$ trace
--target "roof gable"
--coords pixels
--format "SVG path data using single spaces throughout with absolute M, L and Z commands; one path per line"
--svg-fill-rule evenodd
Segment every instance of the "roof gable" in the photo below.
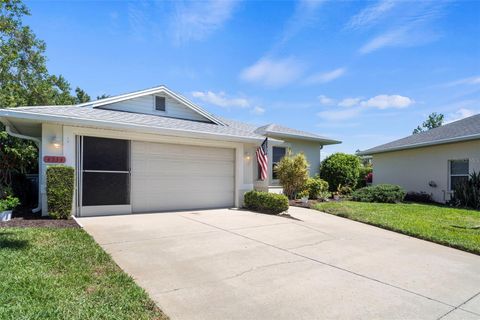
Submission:
M 183 114 L 187 120 L 193 120 L 211 122 L 220 125 L 226 125 L 223 121 L 194 104 L 184 97 L 175 93 L 166 87 L 165 86 L 161 86 L 152 88 L 98 100 L 77 105 L 79 107 L 87 107 L 123 111 L 137 112 L 136 108 L 130 110 L 126 103 L 131 101 L 134 106 L 136 102 L 140 104 L 149 99 L 152 99 L 152 108 L 153 106 L 153 96 L 158 95 L 165 96 L 169 101 L 170 99 L 172 105 L 176 105 L 177 110 L 181 109 L 188 110 Z M 180 116 L 173 115 L 170 117 L 179 118 L 184 118 Z M 168 112 L 162 116 L 169 116 Z M 137 113 L 146 113 L 144 112 L 139 112 Z

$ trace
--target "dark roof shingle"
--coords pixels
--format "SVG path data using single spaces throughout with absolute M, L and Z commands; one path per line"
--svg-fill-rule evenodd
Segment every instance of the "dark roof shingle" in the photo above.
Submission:
M 400 150 L 452 142 L 452 140 L 457 141 L 476 139 L 480 139 L 480 114 L 472 116 L 423 132 L 416 134 L 378 146 L 359 152 L 358 155 L 368 155 L 378 153 Z

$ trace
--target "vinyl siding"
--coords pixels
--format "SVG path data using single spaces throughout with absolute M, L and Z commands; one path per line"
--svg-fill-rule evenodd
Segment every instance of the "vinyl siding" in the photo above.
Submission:
M 164 112 L 155 110 L 154 103 L 154 95 L 149 95 L 141 97 L 123 101 L 107 105 L 100 107 L 103 109 L 113 110 L 131 112 L 156 115 L 189 120 L 208 122 L 212 122 L 211 121 L 175 100 L 165 95 L 158 95 L 166 97 L 166 111 Z

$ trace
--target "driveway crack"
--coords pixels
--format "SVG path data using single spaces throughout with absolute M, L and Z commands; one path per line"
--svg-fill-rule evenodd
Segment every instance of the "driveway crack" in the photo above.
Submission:
M 443 319 L 445 317 L 456 310 L 459 309 L 465 312 L 466 312 L 480 316 L 480 314 L 461 308 L 464 305 L 475 298 L 480 295 L 480 292 L 477 293 L 462 303 L 452 309 L 438 318 L 437 320 Z
M 169 290 L 158 292 L 158 294 L 165 294 L 173 292 L 182 290 L 195 288 L 203 285 L 208 284 L 225 281 L 225 280 L 229 280 L 241 277 L 245 275 L 246 274 L 259 270 L 276 266 L 288 264 L 301 262 L 305 262 L 307 260 L 303 259 L 295 259 L 297 260 L 286 261 L 275 263 L 258 266 L 253 267 L 230 276 L 219 279 L 208 281 L 201 282 L 193 286 L 189 286 L 171 289 Z

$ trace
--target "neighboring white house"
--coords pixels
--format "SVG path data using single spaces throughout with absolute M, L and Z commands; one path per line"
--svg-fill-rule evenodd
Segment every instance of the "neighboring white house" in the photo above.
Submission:
M 311 176 L 319 172 L 321 146 L 340 142 L 313 134 L 272 124 L 260 127 L 216 117 L 165 87 L 161 86 L 154 88 L 72 106 L 41 106 L 0 109 L 0 120 L 11 135 L 36 141 L 40 151 L 39 164 L 40 195 L 42 214 L 47 215 L 45 175 L 47 166 L 59 163 L 74 167 L 76 171 L 76 181 L 73 214 L 80 216 L 119 214 L 222 207 L 241 207 L 244 192 L 254 188 L 278 192 L 278 183 L 272 169 L 290 147 L 294 153 L 304 152 L 311 166 L 310 171 Z M 258 166 L 255 155 L 256 149 L 268 136 L 269 177 L 265 182 L 258 179 Z
M 386 183 L 399 185 L 412 192 L 425 192 L 432 195 L 433 200 L 444 203 L 450 199 L 453 187 L 458 181 L 465 180 L 473 172 L 480 172 L 480 114 L 479 114 L 420 133 L 363 151 L 356 154 L 373 156 L 373 184 L 379 184 Z

